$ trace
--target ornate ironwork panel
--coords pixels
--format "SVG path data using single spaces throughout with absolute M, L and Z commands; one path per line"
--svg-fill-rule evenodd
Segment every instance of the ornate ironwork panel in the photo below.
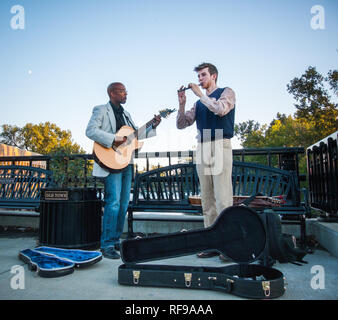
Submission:
M 40 198 L 41 189 L 50 185 L 51 181 L 51 171 L 39 168 L 28 166 L 22 166 L 10 165 L 8 166 L 0 166 L 0 205 L 6 203 L 7 207 L 29 208 L 38 206 Z

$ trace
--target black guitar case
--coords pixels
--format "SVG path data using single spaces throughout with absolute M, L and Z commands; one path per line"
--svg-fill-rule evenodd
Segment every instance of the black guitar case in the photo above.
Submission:
M 269 259 L 268 238 L 265 213 L 260 214 L 247 206 L 232 206 L 224 210 L 211 227 L 201 229 L 143 238 L 124 240 L 121 245 L 121 256 L 124 263 L 118 269 L 118 280 L 120 285 L 170 287 L 194 289 L 207 289 L 216 290 L 247 298 L 258 299 L 267 299 L 276 298 L 284 294 L 285 289 L 283 275 L 280 271 L 270 267 L 252 263 L 258 260 L 265 262 Z M 188 255 L 208 250 L 217 251 L 232 260 L 235 264 L 223 267 L 178 266 L 168 265 L 138 264 L 143 262 Z

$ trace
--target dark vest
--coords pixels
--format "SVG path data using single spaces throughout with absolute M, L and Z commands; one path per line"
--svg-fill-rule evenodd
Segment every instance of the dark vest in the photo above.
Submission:
M 234 133 L 234 123 L 235 107 L 228 113 L 222 117 L 211 112 L 199 99 L 196 104 L 196 118 L 197 130 L 200 132 L 201 142 L 206 141 L 214 140 L 220 138 L 225 138 L 229 139 L 233 137 Z M 214 98 L 219 99 L 225 88 L 217 88 L 213 93 L 209 95 L 210 98 Z

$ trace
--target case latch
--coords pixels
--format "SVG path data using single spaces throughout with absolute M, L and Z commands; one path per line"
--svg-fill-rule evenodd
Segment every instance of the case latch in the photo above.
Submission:
M 186 286 L 189 287 L 190 287 L 192 278 L 192 273 L 184 273 L 185 283 Z
M 262 281 L 262 285 L 265 296 L 268 297 L 270 296 L 270 281 Z
M 140 275 L 140 271 L 133 271 L 133 283 L 137 285 L 139 282 Z

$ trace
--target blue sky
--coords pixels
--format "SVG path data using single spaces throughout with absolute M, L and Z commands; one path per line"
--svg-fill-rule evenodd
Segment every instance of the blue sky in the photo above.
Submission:
M 120 1 L 110 0 L 0 0 L 0 37 L 1 41 L 0 60 L 0 94 L 1 114 L 0 125 L 4 123 L 21 126 L 27 123 L 53 122 L 63 129 L 72 131 L 74 142 L 78 143 L 88 152 L 92 151 L 92 143 L 84 134 L 93 106 L 107 103 L 106 86 L 113 81 L 124 82 L 128 91 L 128 100 L 125 107 L 138 125 L 144 124 L 159 110 L 165 107 L 178 107 L 176 89 L 182 85 L 198 81 L 193 68 L 203 61 L 214 63 L 219 69 L 218 85 L 232 87 L 237 94 L 236 123 L 252 119 L 262 124 L 269 123 L 278 113 L 295 114 L 294 100 L 285 87 L 294 77 L 298 77 L 311 65 L 324 75 L 331 69 L 337 69 L 338 55 L 338 0 L 284 0 L 193 1 L 129 0 Z M 158 136 L 147 141 L 142 151 L 189 150 L 195 144 L 196 126 L 180 131 L 175 128 L 175 114 L 164 120 L 158 128 Z M 311 8 L 315 5 L 321 5 L 325 12 L 325 30 L 315 30 L 311 28 Z M 25 24 L 22 30 L 12 30 L 10 22 L 14 15 L 10 11 L 13 5 L 21 5 L 25 11 Z M 197 100 L 190 90 L 187 94 L 187 109 Z M 232 147 L 239 148 L 238 142 L 234 138 Z

